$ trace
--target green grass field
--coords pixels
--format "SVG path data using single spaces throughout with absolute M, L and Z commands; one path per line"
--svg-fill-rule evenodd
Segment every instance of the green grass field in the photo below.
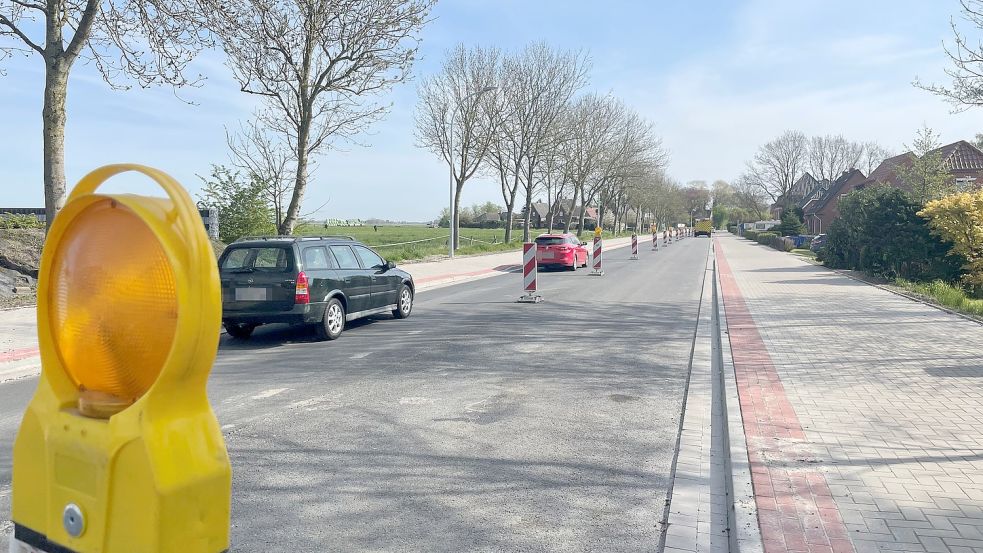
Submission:
M 445 228 L 428 228 L 422 225 L 380 225 L 376 231 L 371 225 L 359 227 L 336 227 L 305 223 L 297 227 L 294 234 L 303 235 L 333 235 L 350 236 L 375 249 L 388 260 L 397 261 L 417 260 L 446 254 L 449 231 Z M 504 243 L 504 229 L 486 229 L 462 228 L 460 234 L 460 246 L 456 253 L 462 255 L 517 250 L 521 248 L 522 229 L 514 229 L 512 243 Z M 531 233 L 533 237 L 543 233 L 545 229 L 533 229 Z M 589 240 L 590 233 L 584 233 L 585 240 Z M 614 236 L 606 232 L 605 238 Z
M 422 225 L 379 226 L 377 231 L 370 225 L 359 227 L 325 227 L 321 225 L 306 224 L 298 227 L 295 233 L 301 235 L 335 235 L 350 236 L 375 249 L 388 260 L 397 261 L 413 260 L 446 254 L 449 231 L 445 228 L 428 228 Z M 513 242 L 508 244 L 504 243 L 504 229 L 476 229 L 467 228 L 461 229 L 459 255 L 515 250 L 520 248 L 521 244 L 515 237 L 521 238 L 521 230 L 513 233 Z

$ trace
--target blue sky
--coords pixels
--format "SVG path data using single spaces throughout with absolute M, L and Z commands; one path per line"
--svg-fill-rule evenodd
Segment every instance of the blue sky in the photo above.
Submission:
M 898 153 L 924 122 L 939 132 L 946 143 L 983 132 L 983 111 L 950 114 L 950 105 L 910 85 L 916 75 L 927 81 L 941 81 L 946 62 L 941 42 L 951 42 L 950 16 L 958 14 L 958 1 L 728 1 L 676 2 L 660 1 L 444 0 L 435 8 L 435 21 L 423 31 L 422 59 L 413 70 L 417 76 L 437 71 L 445 51 L 457 43 L 491 45 L 510 51 L 536 40 L 589 52 L 593 65 L 588 89 L 615 94 L 653 121 L 671 155 L 669 173 L 679 181 L 734 179 L 758 145 L 791 128 L 810 134 L 841 133 L 853 140 L 875 140 Z M 194 193 L 212 163 L 229 164 L 223 129 L 251 116 L 254 100 L 239 92 L 217 52 L 200 55 L 193 68 L 208 78 L 202 87 L 178 92 L 195 104 L 182 103 L 169 88 L 115 92 L 103 83 L 93 67 L 78 65 L 71 76 L 65 166 L 70 186 L 91 169 L 107 163 L 136 161 L 168 171 Z M 393 111 L 359 140 L 368 147 L 344 145 L 321 156 L 304 204 L 311 209 L 327 202 L 316 218 L 384 218 L 422 220 L 434 217 L 447 202 L 447 170 L 433 154 L 414 146 L 413 123 L 417 84 L 411 82 L 392 92 Z M 8 75 L 0 78 L 0 206 L 42 206 L 40 100 L 44 74 L 38 57 L 2 61 Z M 486 180 L 469 181 L 462 198 L 465 204 L 502 200 L 496 183 Z

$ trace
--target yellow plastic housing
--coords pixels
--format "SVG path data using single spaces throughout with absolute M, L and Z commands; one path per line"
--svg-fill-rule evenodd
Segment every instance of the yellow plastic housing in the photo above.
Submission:
M 12 522 L 77 553 L 148 552 L 218 553 L 229 548 L 231 470 L 223 437 L 206 395 L 206 383 L 217 349 L 221 311 L 220 289 L 215 259 L 200 218 L 187 192 L 165 173 L 139 165 L 111 165 L 93 171 L 79 182 L 49 231 L 42 257 L 38 285 L 38 328 L 42 370 L 38 388 L 27 409 L 14 445 Z M 100 183 L 123 171 L 135 171 L 152 178 L 167 194 L 167 198 L 95 193 Z M 69 503 L 78 506 L 84 519 L 84 530 L 75 537 L 67 532 L 61 516 Z

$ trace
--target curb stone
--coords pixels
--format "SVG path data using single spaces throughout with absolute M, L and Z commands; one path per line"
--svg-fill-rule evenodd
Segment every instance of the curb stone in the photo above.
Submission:
M 715 260 L 714 280 L 716 327 L 717 333 L 718 359 L 721 363 L 721 376 L 724 388 L 724 402 L 726 410 L 726 443 L 729 448 L 729 453 L 727 457 L 729 474 L 728 491 L 731 497 L 730 508 L 730 550 L 742 553 L 756 553 L 763 552 L 763 543 L 758 520 L 757 508 L 754 494 L 746 439 L 733 359 L 720 279 Z

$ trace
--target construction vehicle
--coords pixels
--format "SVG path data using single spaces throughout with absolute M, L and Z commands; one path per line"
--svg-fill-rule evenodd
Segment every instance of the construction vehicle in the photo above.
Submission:
M 712 232 L 712 222 L 710 218 L 700 219 L 701 220 L 696 221 L 694 228 L 694 237 L 705 236 L 710 237 Z

